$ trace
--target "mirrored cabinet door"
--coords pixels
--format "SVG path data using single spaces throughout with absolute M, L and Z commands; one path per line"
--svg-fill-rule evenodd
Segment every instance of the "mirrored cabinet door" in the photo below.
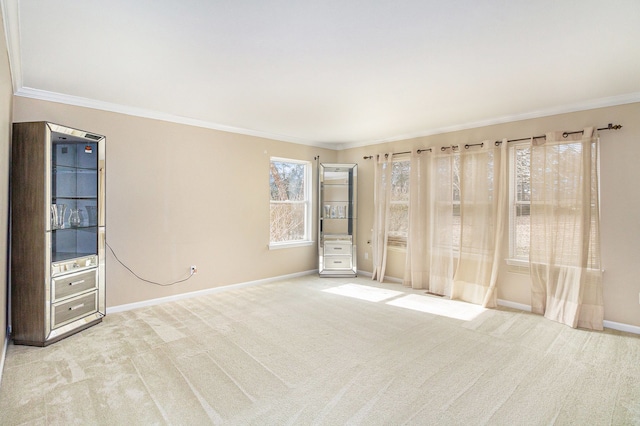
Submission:
M 98 243 L 98 223 L 97 219 L 98 197 L 98 142 L 71 141 L 68 137 L 54 133 L 52 137 L 51 209 L 52 255 L 52 261 L 57 262 L 68 259 L 92 255 L 97 255 Z

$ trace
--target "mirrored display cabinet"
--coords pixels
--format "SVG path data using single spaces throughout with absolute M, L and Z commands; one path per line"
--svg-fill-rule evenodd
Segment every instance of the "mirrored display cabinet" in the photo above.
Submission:
M 357 164 L 319 164 L 319 204 L 319 229 L 319 276 L 324 277 L 355 277 L 357 273 L 356 239 L 357 209 Z
M 105 137 L 100 135 L 45 122 L 14 123 L 12 142 L 11 199 L 11 292 L 12 338 L 16 344 L 45 346 L 101 321 L 105 314 Z

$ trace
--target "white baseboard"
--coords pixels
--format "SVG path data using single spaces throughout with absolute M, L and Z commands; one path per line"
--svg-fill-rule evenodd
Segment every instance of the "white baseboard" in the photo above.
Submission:
M 608 328 L 620 331 L 632 333 L 636 334 L 640 334 L 640 327 L 622 323 L 620 323 L 612 321 L 604 320 L 602 325 L 606 328 Z
M 521 311 L 531 312 L 531 306 L 501 299 L 498 299 L 497 302 L 498 305 L 514 309 L 523 310 Z
M 1 388 L 3 372 L 4 370 L 4 365 L 6 357 L 6 354 L 8 346 L 10 339 L 10 331 L 7 330 L 7 332 L 3 347 L 2 352 L 0 355 L 0 388 Z
M 395 277 L 385 276 L 384 278 L 384 282 L 389 283 L 398 283 L 402 284 L 404 279 Z M 374 275 L 370 272 L 359 270 L 357 272 L 358 276 L 362 276 L 370 278 Z
M 319 272 L 316 270 L 312 270 L 302 272 L 279 276 L 263 279 L 241 283 L 217 287 L 159 298 L 109 307 L 105 310 L 107 314 L 116 313 L 160 304 L 204 295 L 217 293 L 247 287 L 264 284 L 271 282 L 299 277 L 313 274 Z
M 622 323 L 612 321 L 604 320 L 603 323 L 603 327 L 611 329 L 636 334 L 640 334 L 640 327 Z M 498 299 L 498 305 L 520 310 L 528 312 L 531 312 L 531 306 L 505 300 Z

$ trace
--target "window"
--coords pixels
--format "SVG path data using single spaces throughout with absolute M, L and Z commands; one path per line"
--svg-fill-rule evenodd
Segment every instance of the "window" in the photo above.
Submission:
M 391 191 L 388 243 L 388 246 L 395 247 L 406 247 L 408 234 L 409 222 L 410 175 L 410 160 L 402 157 L 393 161 L 391 180 L 392 184 Z M 460 158 L 459 154 L 454 154 L 452 163 L 451 178 L 453 195 L 452 224 L 453 233 L 452 236 L 453 240 L 452 243 L 454 251 L 458 251 L 460 246 L 461 225 L 460 210 L 460 188 L 459 181 Z
M 270 161 L 270 248 L 288 247 L 298 245 L 306 245 L 311 244 L 311 180 L 311 162 L 272 157 Z
M 546 258 L 550 249 L 545 251 L 547 244 L 554 249 L 552 260 L 555 266 L 572 267 L 583 266 L 584 260 L 589 269 L 600 269 L 599 216 L 600 194 L 598 145 L 592 141 L 590 151 L 585 153 L 583 141 L 568 142 L 547 144 L 545 150 L 534 155 L 530 154 L 531 186 L 531 199 L 534 205 L 529 208 L 535 213 L 530 221 L 531 239 L 537 238 L 536 244 L 528 250 L 529 258 L 539 263 Z M 541 235 L 553 234 L 553 242 L 539 241 Z M 537 247 L 543 254 L 531 252 Z M 585 164 L 590 161 L 590 166 Z M 585 184 L 591 188 L 585 188 Z
M 393 165 L 391 179 L 391 188 L 390 211 L 389 224 L 388 245 L 393 246 L 406 247 L 409 223 L 409 190 L 410 168 L 410 160 L 407 159 L 393 160 Z

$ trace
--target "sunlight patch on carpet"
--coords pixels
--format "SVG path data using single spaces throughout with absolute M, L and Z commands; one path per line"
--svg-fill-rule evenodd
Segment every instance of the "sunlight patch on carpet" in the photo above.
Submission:
M 486 309 L 478 305 L 457 301 L 413 294 L 411 294 L 386 302 L 389 306 L 390 305 L 446 317 L 468 321 L 474 319 L 486 310 Z
M 380 302 L 403 294 L 403 292 L 356 284 L 351 283 L 326 289 L 321 291 L 373 302 Z

